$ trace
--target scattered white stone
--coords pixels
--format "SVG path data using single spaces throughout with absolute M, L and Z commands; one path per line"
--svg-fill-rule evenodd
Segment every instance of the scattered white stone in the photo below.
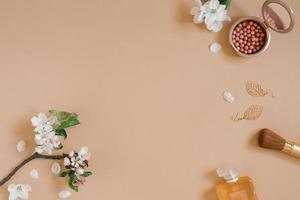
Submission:
M 58 193 L 60 194 L 58 195 L 60 199 L 65 199 L 71 196 L 71 192 L 66 190 L 64 190 Z
M 61 166 L 58 164 L 60 163 L 54 162 L 51 167 L 51 170 L 53 174 L 58 175 L 59 174 L 61 170 Z
M 230 103 L 233 103 L 234 102 L 234 98 L 232 94 L 229 92 L 225 91 L 223 94 L 223 96 L 224 100 Z
M 26 147 L 26 142 L 23 140 L 21 140 L 17 143 L 16 148 L 18 152 L 21 152 L 25 151 Z
M 40 178 L 39 177 L 39 174 L 37 170 L 36 169 L 32 169 L 30 173 L 31 178 L 36 179 Z
M 210 51 L 213 53 L 218 53 L 222 48 L 221 44 L 217 42 L 215 42 L 211 44 L 210 47 Z

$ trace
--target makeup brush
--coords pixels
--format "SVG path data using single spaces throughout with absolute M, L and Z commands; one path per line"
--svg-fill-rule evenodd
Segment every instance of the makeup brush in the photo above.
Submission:
M 291 142 L 286 140 L 282 137 L 274 132 L 268 129 L 262 129 L 259 133 L 258 139 L 258 143 L 260 147 L 265 148 L 282 151 L 283 152 L 293 156 L 296 157 L 300 158 L 300 145 L 294 142 Z

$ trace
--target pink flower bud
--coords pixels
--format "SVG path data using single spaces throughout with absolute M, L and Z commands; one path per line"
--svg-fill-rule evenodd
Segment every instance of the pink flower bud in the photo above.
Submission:
M 74 156 L 75 152 L 74 154 L 74 151 L 71 151 L 68 156 L 70 157 L 70 158 Z
M 71 163 L 69 158 L 67 157 L 65 157 L 64 160 L 64 164 L 65 166 L 69 166 Z
M 76 173 L 80 175 L 82 175 L 84 173 L 84 169 L 80 167 L 76 168 Z

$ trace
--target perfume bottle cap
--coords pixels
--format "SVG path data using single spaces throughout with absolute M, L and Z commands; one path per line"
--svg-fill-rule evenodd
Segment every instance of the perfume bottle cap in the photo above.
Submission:
M 226 181 L 227 183 L 231 183 L 236 182 L 239 178 L 239 169 L 238 171 L 237 167 L 231 166 L 223 166 L 225 167 L 221 167 L 216 170 L 219 177 L 223 177 Z

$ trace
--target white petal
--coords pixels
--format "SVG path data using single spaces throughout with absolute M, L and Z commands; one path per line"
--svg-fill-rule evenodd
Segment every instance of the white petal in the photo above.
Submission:
M 8 191 L 11 192 L 16 190 L 16 185 L 14 184 L 10 184 L 8 187 Z
M 71 196 L 71 192 L 66 190 L 64 190 L 60 192 L 58 196 L 59 196 L 60 199 L 64 199 L 70 197 Z
M 200 8 L 202 12 L 206 13 L 210 13 L 211 11 L 211 9 L 210 9 L 208 4 L 206 4 L 204 5 Z
M 223 27 L 223 26 L 222 22 L 216 21 L 212 26 L 212 31 L 217 32 L 219 32 Z
M 217 42 L 215 42 L 211 44 L 210 47 L 210 51 L 213 53 L 218 53 L 222 48 L 222 46 Z
M 82 147 L 81 148 L 78 154 L 81 156 L 82 156 L 88 153 L 88 147 L 84 146 Z
M 28 192 L 32 190 L 31 186 L 27 184 L 22 184 L 21 186 L 23 191 L 24 191 Z
M 40 121 L 38 117 L 32 117 L 31 121 L 33 126 L 37 126 L 40 125 Z
M 15 192 L 11 192 L 9 196 L 8 200 L 16 200 L 18 198 L 18 194 Z
M 203 23 L 204 19 L 204 13 L 202 12 L 194 16 L 193 21 L 195 24 Z
M 193 7 L 190 12 L 191 15 L 196 15 L 198 13 L 199 9 L 199 7 Z
M 219 6 L 220 5 L 219 0 L 210 0 L 209 3 L 210 10 L 211 9 L 217 9 Z
M 58 164 L 60 163 L 54 162 L 51 167 L 51 169 L 52 173 L 58 175 L 60 173 L 61 169 L 60 165 Z
M 38 179 L 39 178 L 39 174 L 37 170 L 36 169 L 32 169 L 30 172 L 30 174 L 31 178 L 36 179 Z
M 223 96 L 224 100 L 230 103 L 233 103 L 234 102 L 234 98 L 232 94 L 229 92 L 225 91 L 223 94 Z
M 46 122 L 47 121 L 47 117 L 45 113 L 40 113 L 39 112 L 38 117 L 41 121 L 42 122 Z
M 29 195 L 28 192 L 23 191 L 19 191 L 18 194 L 21 199 L 29 199 Z
M 46 132 L 50 132 L 54 129 L 53 128 L 52 126 L 47 124 L 48 125 L 45 125 L 44 129 Z
M 207 26 L 207 27 L 211 27 L 214 23 L 216 19 L 216 15 L 212 14 L 211 15 L 210 13 L 206 15 L 205 19 L 205 23 Z M 210 28 L 208 29 L 211 30 Z
M 91 156 L 91 153 L 90 152 L 88 153 L 84 156 L 84 160 L 90 160 Z
M 18 152 L 22 152 L 25 151 L 26 147 L 26 142 L 24 140 L 20 140 L 17 144 L 16 147 Z
M 215 21 L 211 24 L 206 24 L 207 29 L 212 31 L 215 32 L 219 32 L 222 28 L 223 27 L 222 22 L 216 21 Z
M 219 7 L 216 12 L 217 20 L 219 21 L 223 21 L 227 19 L 227 11 L 221 7 Z

